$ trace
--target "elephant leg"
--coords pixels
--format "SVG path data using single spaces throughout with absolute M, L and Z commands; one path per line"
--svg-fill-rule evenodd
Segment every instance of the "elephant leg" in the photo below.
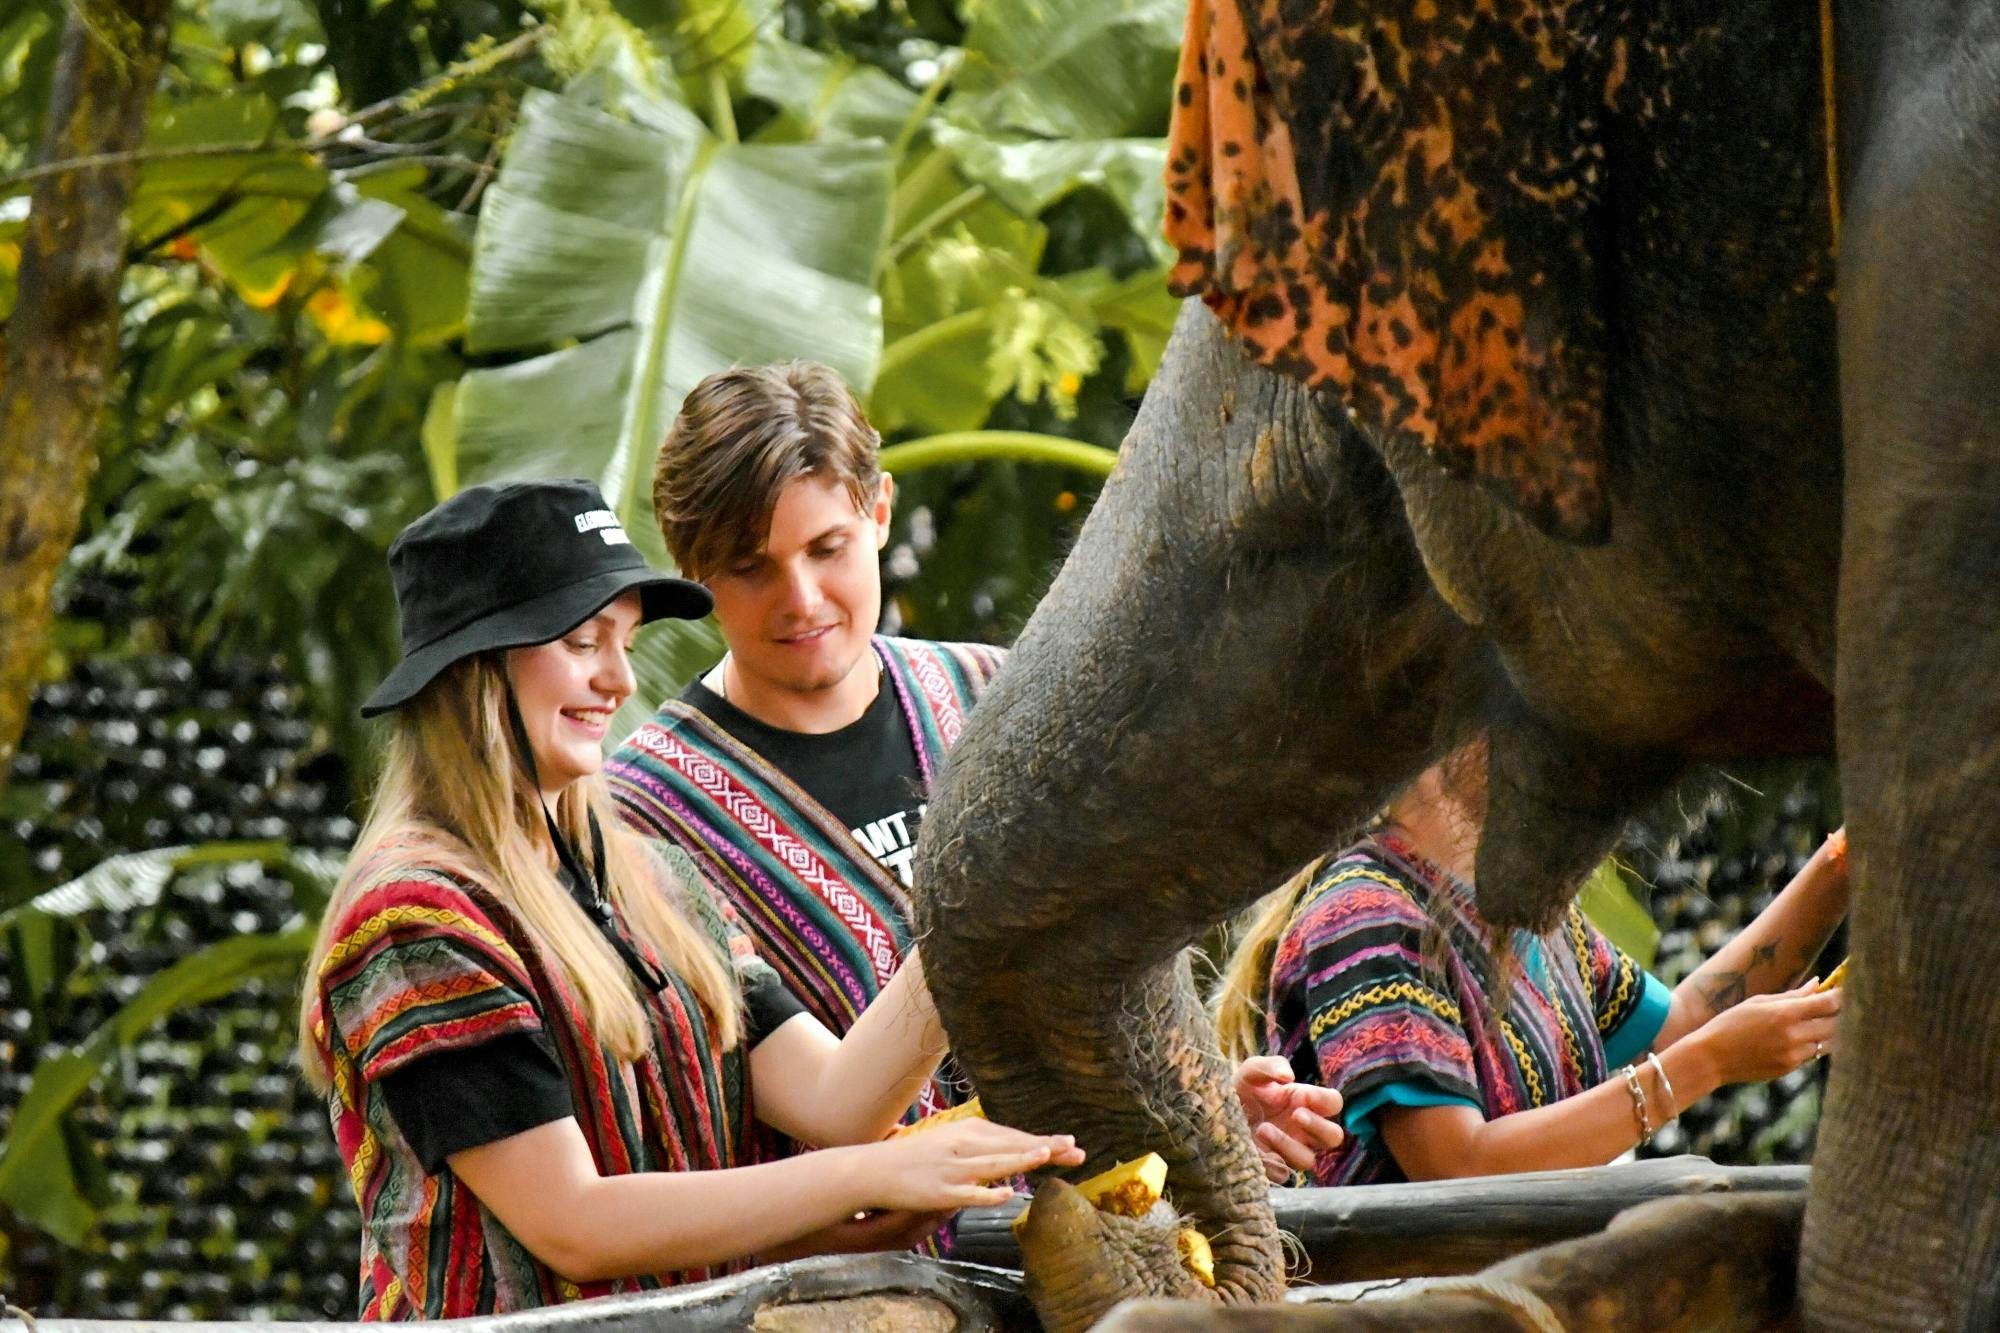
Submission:
M 1177 1231 L 1190 1226 L 1210 1239 L 1222 1298 L 1273 1301 L 1283 1292 L 1280 1239 L 1265 1200 L 1263 1171 L 1219 1063 L 1213 1030 L 1197 998 L 1184 954 L 1158 974 L 1121 982 L 1089 979 L 1095 970 L 1086 958 L 1077 959 L 1076 982 L 1044 995 L 1050 1020 L 1042 1029 L 1019 1034 L 1067 1067 L 1067 1077 L 1046 1093 L 1068 1104 L 1050 1111 L 1054 1123 L 1090 1123 L 1108 1141 L 1152 1145 L 1169 1163 L 1168 1205 L 1143 1220 L 1101 1215 L 1076 1192 L 1046 1185 L 1039 1190 L 1019 1236 L 1029 1290 L 1045 1326 L 1054 1332 L 1091 1327 L 1110 1307 L 1137 1290 L 1196 1297 L 1204 1291 L 1178 1263 Z M 1102 1078 L 1105 1067 L 1148 1071 L 1135 1087 L 1122 1088 Z M 1104 1157 L 1076 1174 L 1092 1174 L 1116 1164 Z
M 1173 1165 L 1168 1194 L 1211 1238 L 1223 1297 L 1271 1296 L 1279 1288 L 1278 1248 L 1244 1125 L 1177 955 L 1205 930 L 1351 830 L 1453 738 L 1439 700 L 1478 692 L 1452 675 L 1484 670 L 1468 633 L 1429 588 L 1388 477 L 1365 442 L 1337 439 L 1298 385 L 1252 365 L 1203 308 L 1191 305 L 1079 544 L 969 722 L 934 792 L 919 841 L 914 899 L 928 979 L 957 1056 L 993 1118 L 1028 1129 L 1076 1133 L 1097 1168 L 1157 1150 Z M 1134 1235 L 1111 1236 L 1131 1252 L 1092 1271 L 1129 1275 L 1110 1296 L 1174 1291 L 1183 1278 Z M 1028 1260 L 1044 1316 L 1067 1328 L 1108 1308 L 1096 1280 L 1073 1301 L 1032 1253 Z
M 1813 1329 L 2000 1328 L 2000 597 L 2000 398 L 2000 245 L 2000 16 L 1980 5 L 1922 35 L 1902 34 L 1872 81 L 1877 120 L 1864 128 L 1869 150 L 1856 170 L 1842 260 L 1841 349 L 1847 468 L 1838 653 L 1839 750 L 1857 890 L 1851 921 L 1853 964 L 1815 1164 L 1802 1264 L 1806 1323 Z

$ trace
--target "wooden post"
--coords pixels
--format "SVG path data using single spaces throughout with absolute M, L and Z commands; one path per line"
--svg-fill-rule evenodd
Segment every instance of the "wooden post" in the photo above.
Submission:
M 16 305 L 5 329 L 4 359 L 0 359 L 0 788 L 4 786 L 42 663 L 51 612 L 50 587 L 72 544 L 96 456 L 95 433 L 117 353 L 127 208 L 138 166 L 128 158 L 42 176 L 34 190 L 23 243 Z M 83 0 L 71 5 L 41 157 L 45 163 L 128 153 L 141 142 L 149 103 L 167 52 L 171 0 Z

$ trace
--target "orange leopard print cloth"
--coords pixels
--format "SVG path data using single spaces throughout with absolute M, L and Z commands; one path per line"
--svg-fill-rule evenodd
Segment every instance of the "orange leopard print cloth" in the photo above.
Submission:
M 1380 438 L 1414 439 L 1455 474 L 1475 476 L 1550 533 L 1573 540 L 1600 541 L 1608 534 L 1604 441 L 1605 339 L 1591 237 L 1603 179 L 1599 121 L 1626 78 L 1626 45 L 1578 35 L 1604 26 L 1602 12 L 1584 0 L 1191 0 L 1169 147 L 1166 235 L 1180 255 L 1169 281 L 1177 295 L 1200 295 L 1265 364 L 1300 377 L 1347 407 Z

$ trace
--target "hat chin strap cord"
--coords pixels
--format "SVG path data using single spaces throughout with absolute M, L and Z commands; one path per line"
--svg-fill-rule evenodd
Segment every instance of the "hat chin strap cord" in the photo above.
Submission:
M 511 682 L 508 678 L 504 684 L 510 727 L 560 865 L 560 876 L 577 902 L 595 922 L 631 972 L 653 994 L 667 989 L 670 983 L 663 971 L 643 957 L 620 929 L 608 897 L 605 843 L 595 811 L 586 811 L 593 852 L 594 874 L 587 873 L 577 848 L 559 828 L 550 811 L 542 788 L 533 751 Z

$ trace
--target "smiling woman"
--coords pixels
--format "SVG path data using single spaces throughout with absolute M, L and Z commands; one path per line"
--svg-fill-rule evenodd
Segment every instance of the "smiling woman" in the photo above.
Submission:
M 1005 1201 L 1014 1174 L 1083 1159 L 1071 1141 L 973 1121 L 906 1139 L 882 1141 L 935 1071 L 945 1044 L 915 959 L 838 1042 L 800 1006 L 699 883 L 683 879 L 612 818 L 598 768 L 607 720 L 634 688 L 627 652 L 643 622 L 706 613 L 706 591 L 648 568 L 588 481 L 474 486 L 410 525 L 391 549 L 405 654 L 365 711 L 396 714 L 380 790 L 320 929 L 301 1011 L 301 1047 L 308 1075 L 325 1092 L 363 1220 L 361 1314 L 364 1319 L 453 1317 L 526 1308 L 731 1272 L 762 1256 L 907 1246 L 961 1206 Z M 756 1165 L 754 1121 L 826 1149 Z
M 571 782 L 597 772 L 602 766 L 602 744 L 611 718 L 636 687 L 629 654 L 643 614 L 639 593 L 629 591 L 557 640 L 507 652 L 507 672 L 534 757 L 543 797 L 554 800 Z

